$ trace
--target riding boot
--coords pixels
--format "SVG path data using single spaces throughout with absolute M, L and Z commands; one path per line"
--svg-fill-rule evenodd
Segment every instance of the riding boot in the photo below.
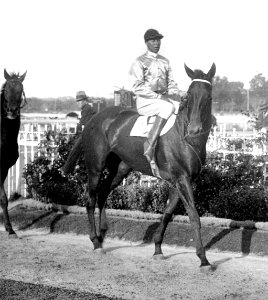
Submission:
M 144 157 L 145 155 L 149 163 L 151 163 L 151 162 L 154 157 L 155 148 L 158 137 L 159 136 L 161 131 L 166 123 L 167 120 L 162 118 L 158 116 L 157 115 L 154 123 L 148 135 L 147 140 L 144 144 Z

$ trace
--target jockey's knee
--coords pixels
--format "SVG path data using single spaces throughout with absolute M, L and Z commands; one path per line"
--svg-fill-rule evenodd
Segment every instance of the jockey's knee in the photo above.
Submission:
M 172 103 L 168 102 L 166 102 L 165 105 L 159 114 L 159 116 L 165 119 L 168 119 L 175 111 L 175 107 Z

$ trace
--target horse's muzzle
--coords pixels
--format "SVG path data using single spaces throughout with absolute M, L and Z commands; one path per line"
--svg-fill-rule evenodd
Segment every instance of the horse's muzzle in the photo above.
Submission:
M 15 119 L 19 116 L 20 112 L 19 109 L 10 110 L 9 108 L 9 110 L 5 112 L 5 116 L 6 118 L 11 120 Z

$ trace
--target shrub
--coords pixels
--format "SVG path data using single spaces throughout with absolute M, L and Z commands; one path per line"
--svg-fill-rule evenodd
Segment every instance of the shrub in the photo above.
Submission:
M 197 210 L 202 217 L 210 215 L 238 220 L 267 221 L 268 209 L 267 195 L 263 187 L 263 176 L 262 172 L 264 157 L 256 158 L 250 155 L 241 154 L 235 156 L 229 155 L 224 158 L 217 153 L 208 153 L 207 161 L 200 175 L 193 184 L 193 189 Z M 60 171 L 68 155 L 78 136 L 67 137 L 63 132 L 48 132 L 45 139 L 39 146 L 40 156 L 35 158 L 33 162 L 27 165 L 23 175 L 26 180 L 28 195 L 44 202 L 52 202 L 69 205 L 77 205 L 84 206 L 87 198 L 87 175 L 82 156 L 79 160 L 73 174 L 64 177 Z M 137 172 L 131 172 L 124 182 L 111 192 L 107 200 L 107 208 L 131 210 L 139 210 L 144 212 L 163 213 L 168 197 L 169 183 L 159 180 L 151 187 L 140 185 L 141 174 Z M 186 214 L 182 201 L 179 202 L 174 214 Z M 238 148 L 241 143 L 237 141 L 236 145 Z
M 68 136 L 61 132 L 56 132 L 50 131 L 46 133 L 46 139 L 40 143 L 38 150 L 40 156 L 36 156 L 32 163 L 26 164 L 23 175 L 26 181 L 28 196 L 36 198 L 36 199 L 47 203 L 52 202 L 60 204 L 73 205 L 84 202 L 84 198 L 86 186 L 83 180 L 85 180 L 85 174 L 83 165 L 80 161 L 81 168 L 72 175 L 73 176 L 67 177 L 63 176 L 60 170 L 64 163 L 70 151 L 76 140 L 77 136 Z M 54 152 L 56 148 L 58 152 Z
M 226 190 L 220 191 L 219 196 L 215 198 L 210 201 L 210 213 L 216 217 L 225 218 L 236 220 L 241 220 L 268 221 L 268 206 L 267 199 L 263 190 L 244 186 L 242 187 L 238 187 L 230 191 Z

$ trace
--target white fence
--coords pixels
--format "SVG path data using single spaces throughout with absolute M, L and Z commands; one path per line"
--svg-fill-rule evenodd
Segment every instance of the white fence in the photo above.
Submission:
M 14 193 L 16 192 L 22 196 L 26 197 L 26 188 L 25 181 L 22 175 L 25 165 L 32 161 L 37 153 L 37 147 L 41 140 L 45 138 L 45 133 L 49 130 L 62 130 L 63 128 L 66 130 L 66 134 L 72 134 L 76 133 L 76 127 L 79 120 L 74 118 L 67 119 L 45 119 L 33 120 L 23 119 L 21 122 L 21 128 L 19 132 L 18 138 L 19 152 L 19 158 L 16 163 L 13 167 L 9 169 L 9 173 L 5 182 L 5 188 L 8 198 Z
M 79 119 L 69 118 L 67 119 L 60 119 L 54 120 L 50 119 L 36 120 L 22 120 L 21 127 L 18 138 L 19 150 L 19 158 L 17 162 L 9 171 L 9 173 L 5 183 L 5 187 L 7 192 L 7 196 L 9 197 L 16 192 L 26 198 L 26 187 L 24 179 L 22 176 L 23 170 L 26 164 L 32 161 L 37 153 L 37 146 L 44 137 L 46 132 L 49 130 L 60 130 L 65 129 L 67 134 L 72 134 L 76 133 L 76 127 Z M 215 151 L 223 154 L 224 156 L 230 153 L 237 155 L 238 151 L 232 150 L 231 151 L 226 149 L 226 140 L 234 138 L 251 139 L 255 138 L 259 135 L 255 130 L 239 133 L 234 130 L 230 132 L 226 132 L 224 125 L 220 125 L 219 127 L 215 128 L 213 133 L 209 137 L 207 148 L 208 151 Z M 250 153 L 254 155 L 262 155 L 267 152 L 265 146 L 256 145 L 249 151 L 245 148 L 243 153 Z M 154 179 L 147 176 L 145 176 L 143 182 L 149 185 L 154 183 Z

